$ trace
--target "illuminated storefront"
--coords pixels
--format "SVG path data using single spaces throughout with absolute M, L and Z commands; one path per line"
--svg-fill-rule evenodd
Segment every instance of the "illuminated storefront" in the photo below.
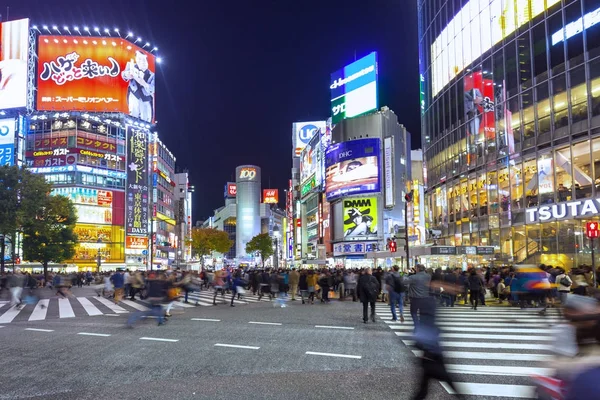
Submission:
M 563 2 L 557 0 L 535 1 L 531 0 L 445 1 L 420 0 L 419 5 L 420 49 L 422 96 L 422 138 L 427 174 L 426 204 L 429 209 L 428 225 L 441 233 L 439 243 L 451 246 L 494 246 L 498 262 L 520 262 L 543 263 L 568 267 L 591 262 L 589 243 L 582 233 L 587 220 L 600 218 L 600 209 L 593 205 L 583 212 L 580 208 L 585 201 L 600 198 L 600 25 L 596 25 L 600 0 L 578 0 Z

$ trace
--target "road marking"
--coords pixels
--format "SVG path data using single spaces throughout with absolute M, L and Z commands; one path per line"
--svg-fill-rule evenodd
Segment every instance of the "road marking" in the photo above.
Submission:
M 444 351 L 443 354 L 447 359 L 457 358 L 455 359 L 466 359 L 493 360 L 520 361 L 549 361 L 553 360 L 554 355 L 538 354 L 512 353 L 499 353 L 477 352 L 453 351 Z M 416 350 L 411 351 L 418 357 L 422 357 L 422 351 Z
M 108 337 L 112 336 L 110 335 L 112 334 L 103 334 L 95 333 L 81 332 L 77 334 L 79 335 L 90 336 Z
M 49 304 L 49 299 L 41 299 L 43 300 L 39 300 L 29 318 L 29 321 L 33 321 L 44 320 L 46 317 L 47 312 Z
M 328 326 L 316 325 L 315 328 L 332 329 L 352 330 L 356 329 L 353 327 L 333 326 Z
M 124 304 L 133 308 L 140 311 L 148 311 L 151 310 L 147 307 L 134 301 L 128 300 L 122 300 L 121 302 Z
M 88 314 L 88 315 L 93 316 L 98 315 L 102 315 L 102 312 L 86 298 L 84 297 L 78 297 L 77 299 L 83 307 Z
M 115 317 L 119 317 L 119 314 L 105 314 L 103 315 Z
M 221 322 L 221 320 L 219 319 L 214 319 L 196 318 L 191 318 L 192 321 L 197 321 L 214 322 Z
M 7 310 L 1 317 L 0 315 L 0 323 L 9 323 L 20 313 L 21 309 L 15 306 L 13 306 Z
M 360 359 L 363 357 L 361 356 L 354 355 L 338 354 L 332 353 L 328 353 L 314 352 L 308 351 L 304 354 L 311 355 L 317 355 L 331 357 L 347 358 L 356 359 Z
M 485 396 L 520 398 L 536 398 L 535 394 L 536 390 L 534 386 L 500 384 L 454 382 L 457 388 L 462 395 Z M 449 394 L 454 394 L 451 388 L 445 383 L 439 382 Z
M 260 349 L 260 347 L 254 346 L 236 345 L 230 344 L 224 344 L 218 343 L 213 346 L 220 347 L 227 347 L 234 348 L 249 349 L 256 350 Z
M 533 375 L 546 376 L 553 376 L 555 372 L 555 368 L 542 368 L 530 367 L 508 366 L 484 365 L 472 365 L 448 364 L 446 366 L 448 372 L 460 374 L 489 375 L 500 375 L 498 374 L 513 376 L 526 376 L 528 377 Z
M 25 330 L 29 331 L 46 332 L 53 332 L 54 330 L 45 329 L 31 328 L 25 328 Z
M 283 324 L 281 323 L 263 322 L 260 322 L 250 321 L 249 324 L 266 325 L 280 326 Z
M 70 303 L 68 298 L 60 298 L 58 299 L 59 309 L 59 317 L 62 318 L 71 318 L 75 317 L 75 315 L 72 307 Z
M 128 311 L 109 300 L 105 298 L 101 297 L 96 297 L 95 299 L 112 310 L 113 312 L 118 314 L 121 313 L 128 313 Z
M 440 338 L 473 339 L 499 340 L 514 341 L 552 341 L 556 340 L 553 336 L 536 336 L 510 335 L 479 334 L 448 333 L 440 333 Z M 394 332 L 397 336 L 410 338 L 414 336 L 412 332 Z
M 553 350 L 555 346 L 549 345 L 525 343 L 500 343 L 494 342 L 490 343 L 486 342 L 468 342 L 468 345 L 464 342 L 441 341 L 440 344 L 443 347 L 456 347 L 460 348 L 464 347 L 475 348 L 500 349 L 508 349 L 531 350 L 542 350 L 549 351 Z M 414 346 L 416 341 L 412 340 L 403 340 L 403 343 L 408 346 Z
M 507 333 L 548 334 L 548 329 L 536 329 L 524 328 L 520 329 L 516 328 L 504 328 L 497 330 L 497 333 Z M 393 325 L 389 327 L 393 330 L 413 330 L 415 326 L 407 325 Z M 460 332 L 464 332 L 465 328 L 464 327 L 446 327 L 442 326 L 440 328 L 442 332 L 456 331 Z M 490 332 L 490 328 L 480 327 L 473 327 L 469 326 L 469 331 L 474 333 L 481 332 Z
M 187 304 L 183 302 L 177 301 L 176 301 L 173 306 L 173 307 L 190 308 L 195 307 L 195 306 L 191 304 Z
M 141 337 L 140 340 L 156 341 L 171 342 L 177 342 L 180 340 L 174 339 L 157 338 L 145 337 Z
M 470 322 L 469 325 L 471 327 L 490 327 L 501 328 L 506 326 L 506 323 L 480 323 Z M 513 326 L 521 327 L 532 328 L 548 328 L 549 324 L 545 323 L 518 323 Z M 384 323 L 391 325 L 413 326 L 413 322 L 407 319 L 404 323 L 397 321 L 385 320 Z M 465 323 L 459 322 L 436 322 L 440 327 L 451 326 L 458 326 L 464 329 Z

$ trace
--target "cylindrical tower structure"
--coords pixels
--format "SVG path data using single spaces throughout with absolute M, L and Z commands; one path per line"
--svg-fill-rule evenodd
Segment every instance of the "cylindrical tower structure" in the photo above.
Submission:
M 236 253 L 238 258 L 243 257 L 246 253 L 246 244 L 255 236 L 261 232 L 260 204 L 261 198 L 261 172 L 260 167 L 252 165 L 243 165 L 236 168 L 237 202 L 236 216 L 237 220 L 236 239 Z

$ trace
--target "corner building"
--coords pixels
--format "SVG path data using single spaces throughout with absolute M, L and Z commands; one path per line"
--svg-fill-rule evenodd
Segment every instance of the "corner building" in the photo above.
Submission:
M 427 176 L 427 197 L 430 227 L 441 231 L 439 244 L 461 248 L 477 246 L 494 246 L 497 262 L 542 263 L 570 268 L 591 261 L 589 240 L 585 238 L 585 221 L 600 219 L 600 197 L 600 23 L 600 0 L 418 0 L 422 127 L 422 139 Z M 474 255 L 468 262 L 479 262 Z

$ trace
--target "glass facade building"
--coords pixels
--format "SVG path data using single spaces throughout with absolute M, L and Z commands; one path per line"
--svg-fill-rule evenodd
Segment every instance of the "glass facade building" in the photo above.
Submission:
M 590 245 L 584 234 L 586 221 L 598 220 L 600 213 L 600 156 L 600 0 L 417 0 L 419 15 L 422 133 L 427 182 L 426 196 L 429 209 L 429 227 L 442 232 L 440 242 L 452 246 L 494 246 L 497 258 L 510 262 L 544 263 L 568 267 L 591 262 Z

